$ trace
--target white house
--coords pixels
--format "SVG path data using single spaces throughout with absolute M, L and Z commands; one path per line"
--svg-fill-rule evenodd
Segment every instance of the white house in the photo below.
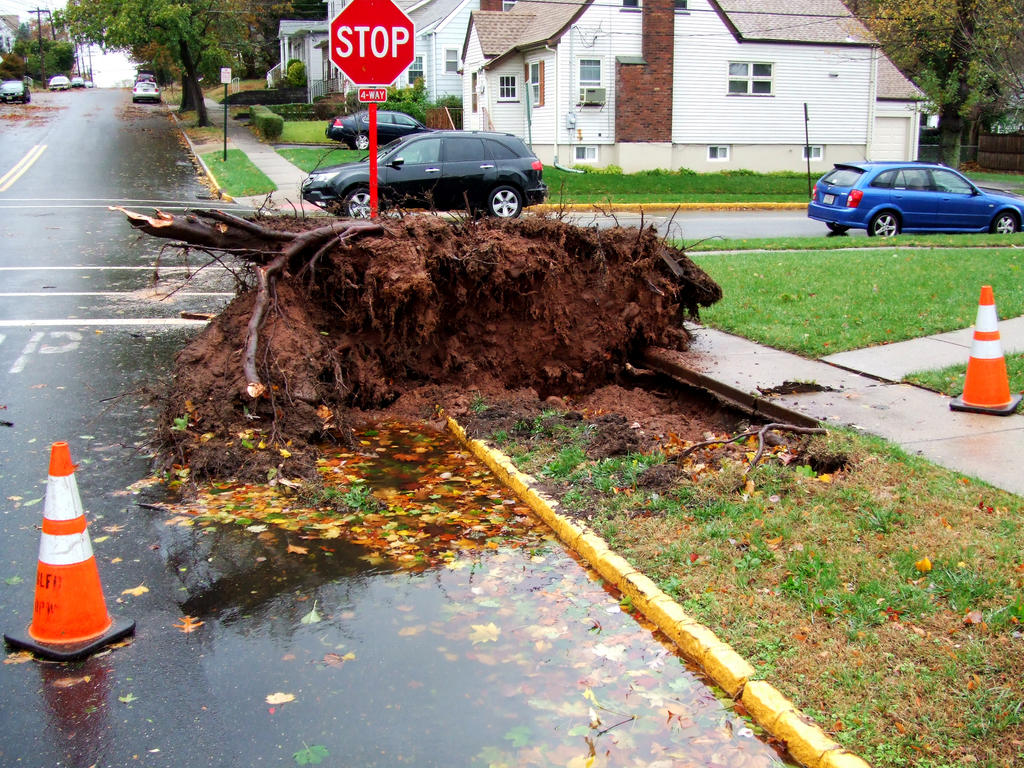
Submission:
M 422 78 L 430 99 L 435 100 L 442 95 L 462 95 L 460 67 L 461 51 L 471 13 L 479 7 L 479 0 L 393 0 L 408 15 L 414 26 L 414 62 L 392 85 L 401 86 L 413 85 L 418 78 Z M 327 93 L 348 91 L 352 86 L 329 60 L 329 22 L 347 5 L 346 0 L 327 0 L 327 17 L 322 21 L 282 20 L 279 25 L 280 63 L 267 74 L 268 84 L 275 84 L 284 74 L 284 68 L 290 58 L 299 58 L 305 62 L 310 82 L 310 99 Z
M 481 11 L 473 13 L 464 45 L 464 127 L 512 132 L 527 139 L 545 163 L 619 165 L 626 171 L 682 167 L 702 171 L 730 168 L 763 171 L 806 168 L 808 151 L 812 165 L 820 169 L 849 159 L 901 159 L 916 158 L 920 92 L 886 59 L 867 30 L 836 0 L 570 0 L 520 0 L 511 6 L 501 0 L 484 0 Z
M 19 26 L 19 17 L 16 15 L 0 15 L 0 54 L 13 51 Z

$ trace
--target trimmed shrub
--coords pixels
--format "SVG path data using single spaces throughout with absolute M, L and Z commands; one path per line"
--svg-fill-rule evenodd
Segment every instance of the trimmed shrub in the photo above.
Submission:
M 303 62 L 297 59 L 292 59 L 287 63 L 285 80 L 289 86 L 297 88 L 306 86 L 307 82 L 306 68 Z
M 284 120 L 280 115 L 276 114 L 266 107 L 257 105 L 250 108 L 250 118 L 252 123 L 256 128 L 260 136 L 267 140 L 273 140 L 279 138 L 283 132 Z

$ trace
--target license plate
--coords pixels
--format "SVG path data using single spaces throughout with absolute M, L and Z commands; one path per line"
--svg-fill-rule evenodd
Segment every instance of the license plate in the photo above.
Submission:
M 827 205 L 832 205 L 835 201 L 835 194 L 824 194 L 823 197 L 823 203 Z

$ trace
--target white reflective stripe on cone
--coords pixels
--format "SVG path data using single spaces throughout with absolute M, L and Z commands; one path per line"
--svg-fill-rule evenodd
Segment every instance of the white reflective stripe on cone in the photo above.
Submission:
M 1003 357 L 1000 340 L 974 340 L 972 344 L 970 357 L 977 359 L 997 359 Z
M 74 474 L 64 476 L 49 476 L 48 480 L 44 508 L 44 517 L 53 520 L 71 520 L 83 515 L 83 510 Z
M 51 565 L 72 565 L 87 561 L 93 557 L 93 552 L 90 539 L 87 530 L 79 533 L 61 535 L 43 534 L 40 542 L 39 561 Z
M 998 319 L 995 305 L 979 305 L 975 327 L 975 330 L 989 332 L 997 330 Z

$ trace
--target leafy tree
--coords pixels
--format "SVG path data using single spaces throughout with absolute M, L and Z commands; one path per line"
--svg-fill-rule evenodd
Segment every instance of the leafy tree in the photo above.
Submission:
M 26 69 L 24 59 L 19 55 L 12 52 L 3 54 L 2 61 L 0 61 L 0 80 L 20 80 L 25 75 Z
M 1002 112 L 1015 93 L 1020 94 L 1019 82 L 1014 92 L 1013 71 L 1005 68 L 1015 55 L 1020 55 L 1024 25 L 1016 0 L 858 0 L 850 4 L 877 36 L 888 56 L 920 86 L 940 116 L 940 152 L 942 161 L 954 167 L 959 164 L 962 133 L 966 122 L 990 120 Z
M 183 97 L 180 111 L 196 110 L 198 124 L 210 125 L 200 84 L 203 78 L 216 83 L 220 67 L 232 65 L 234 58 L 233 51 L 243 46 L 246 39 L 246 19 L 255 0 L 70 0 L 60 19 L 69 26 L 74 36 L 114 49 L 130 52 L 137 61 L 153 61 L 156 57 L 171 64 L 181 72 Z
M 75 61 L 75 52 L 73 44 L 67 41 L 55 40 L 44 37 L 41 42 L 45 71 L 48 76 L 56 74 L 69 74 Z M 42 77 L 42 69 L 40 65 L 40 43 L 38 39 L 17 40 L 14 46 L 14 53 L 20 56 L 24 62 L 25 72 L 37 79 Z

